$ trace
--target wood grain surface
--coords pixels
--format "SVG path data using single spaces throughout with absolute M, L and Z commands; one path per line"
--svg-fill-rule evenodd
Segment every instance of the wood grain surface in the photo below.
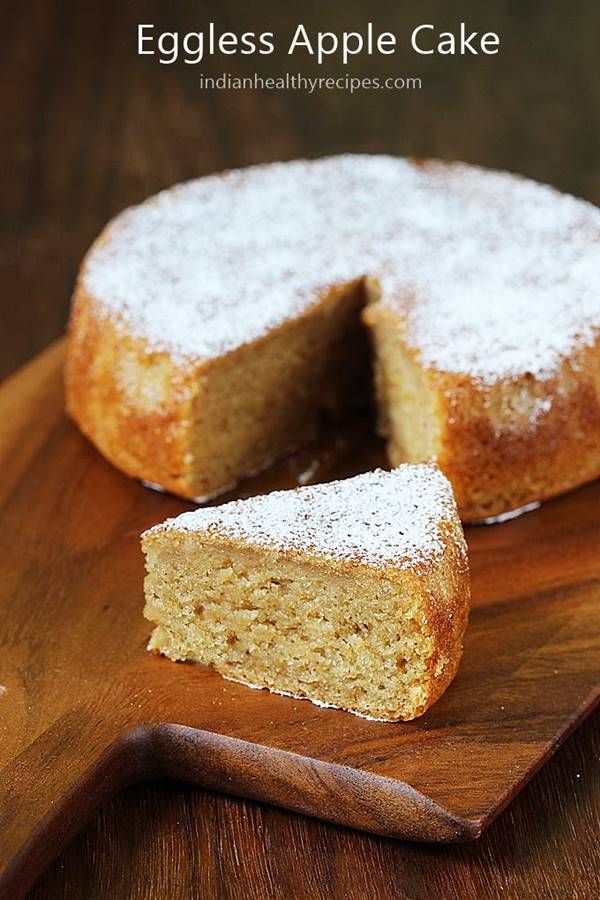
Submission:
M 138 534 L 150 525 L 193 505 L 149 490 L 112 468 L 65 417 L 62 379 L 64 342 L 52 346 L 0 388 L 0 417 L 5 424 L 0 449 L 0 509 L 7 540 L 0 561 L 5 577 L 1 622 L 3 731 L 0 741 L 0 893 L 19 897 L 105 799 L 129 783 L 165 776 L 270 803 L 355 828 L 403 839 L 450 842 L 476 839 L 600 699 L 600 481 L 502 525 L 466 529 L 472 578 L 472 609 L 461 670 L 449 690 L 427 713 L 412 723 L 382 724 L 228 682 L 202 666 L 176 664 L 145 651 L 150 626 L 143 618 L 143 566 Z M 319 482 L 384 463 L 381 444 L 361 421 L 341 427 L 241 487 L 241 495 L 296 485 L 298 473 L 310 467 Z
M 4 6 L 0 90 L 3 167 L 0 269 L 2 276 L 0 374 L 8 374 L 62 332 L 78 261 L 107 218 L 122 208 L 175 181 L 234 165 L 347 150 L 383 151 L 454 158 L 517 170 L 600 203 L 600 71 L 597 65 L 598 5 L 582 0 L 567 4 L 442 2 L 364 4 L 355 0 L 327 4 L 195 2 L 76 3 L 72 0 L 34 1 Z M 247 801 L 229 799 L 187 786 L 151 785 L 129 789 L 108 804 L 37 885 L 33 897 L 453 897 L 596 897 L 600 892 L 597 828 L 600 815 L 600 717 L 595 713 L 476 843 L 452 846 L 419 845 L 372 837 Z M 383 74 L 422 75 L 425 85 L 419 94 L 356 93 L 215 93 L 199 91 L 196 67 L 161 67 L 149 59 L 136 59 L 133 47 L 136 22 L 155 22 L 159 27 L 194 29 L 213 19 L 224 27 L 285 29 L 300 20 L 321 28 L 360 26 L 371 17 L 388 29 L 402 31 L 423 20 L 453 25 L 462 19 L 501 32 L 505 47 L 499 58 L 472 60 L 417 59 L 407 53 L 381 68 Z M 281 74 L 289 65 L 277 56 L 253 61 L 232 60 L 228 71 Z M 12 472 L 30 464 L 32 450 L 27 441 L 5 466 Z M 365 58 L 350 70 L 373 75 L 377 63 Z M 298 58 L 297 71 L 318 74 L 310 61 Z M 28 500 L 34 510 L 43 485 L 33 485 Z M 213 59 L 202 70 L 217 75 L 224 66 Z M 23 412 L 18 402 L 9 415 L 15 422 Z M 42 631 L 46 623 L 32 614 L 33 626 Z M 87 562 L 82 522 L 82 566 Z M 42 410 L 39 428 L 51 427 Z

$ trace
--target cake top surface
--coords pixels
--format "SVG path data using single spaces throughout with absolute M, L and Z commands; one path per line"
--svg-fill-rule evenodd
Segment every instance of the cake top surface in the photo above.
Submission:
M 385 156 L 346 155 L 313 161 L 294 161 L 231 171 L 180 185 L 118 215 L 89 253 L 81 276 L 84 289 L 96 300 L 98 307 L 134 335 L 144 338 L 151 350 L 165 350 L 181 361 L 212 359 L 258 337 L 308 307 L 327 286 L 368 274 L 380 280 L 383 303 L 395 309 L 404 319 L 406 339 L 416 350 L 423 365 L 441 370 L 464 372 L 487 383 L 528 372 L 541 379 L 551 377 L 577 344 L 593 342 L 600 329 L 600 211 L 592 205 L 521 177 L 457 163 L 416 162 Z
M 449 482 L 438 469 L 430 465 L 402 465 L 390 472 L 378 470 L 339 481 L 281 491 L 184 513 L 152 528 L 145 534 L 169 531 L 192 532 L 239 541 L 246 545 L 283 552 L 292 551 L 306 552 L 334 560 L 366 563 L 371 566 L 411 569 L 439 558 L 448 539 L 447 528 L 442 534 L 441 523 L 451 521 L 458 522 L 455 502 Z M 459 525 L 453 533 L 460 544 L 461 552 L 466 554 L 466 545 Z

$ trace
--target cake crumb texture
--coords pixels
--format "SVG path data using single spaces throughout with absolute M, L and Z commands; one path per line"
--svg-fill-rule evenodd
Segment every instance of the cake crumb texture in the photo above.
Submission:
M 435 461 L 452 482 L 462 521 L 489 519 L 562 493 L 600 476 L 600 210 L 586 202 L 518 176 L 457 163 L 404 160 L 388 156 L 344 155 L 317 160 L 270 164 L 222 173 L 179 185 L 116 217 L 94 244 L 83 263 L 73 303 L 66 375 L 67 410 L 110 461 L 131 475 L 189 498 L 214 496 L 314 439 L 325 416 L 345 414 L 374 370 L 379 424 L 391 463 Z
M 407 720 L 423 713 L 451 682 L 459 663 L 469 607 L 469 582 L 466 545 L 448 481 L 431 466 L 402 466 L 391 472 L 376 472 L 333 483 L 272 494 L 189 513 L 152 528 L 142 536 L 147 566 L 145 616 L 156 625 L 149 647 L 173 659 L 203 662 L 232 679 L 385 720 Z

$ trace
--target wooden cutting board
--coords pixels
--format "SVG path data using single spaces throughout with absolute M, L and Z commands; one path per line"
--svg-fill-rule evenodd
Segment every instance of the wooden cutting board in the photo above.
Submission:
M 473 608 L 460 675 L 442 699 L 418 721 L 406 724 L 382 724 L 230 683 L 203 667 L 170 662 L 145 652 L 150 626 L 143 618 L 141 530 L 191 505 L 147 490 L 110 467 L 64 416 L 61 371 L 65 347 L 60 343 L 50 348 L 0 388 L 1 617 L 0 623 L 0 896 L 23 892 L 104 799 L 129 782 L 167 776 L 264 801 L 360 829 L 413 840 L 452 841 L 476 838 L 598 701 L 600 687 L 600 481 L 506 524 L 467 529 L 473 580 Z M 362 424 L 337 432 L 247 484 L 237 497 L 295 484 L 299 473 L 314 470 L 314 481 L 348 475 L 383 462 L 382 449 Z

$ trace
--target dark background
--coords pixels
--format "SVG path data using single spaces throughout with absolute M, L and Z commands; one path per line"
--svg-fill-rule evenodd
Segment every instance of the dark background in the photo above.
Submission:
M 172 183 L 232 166 L 345 151 L 367 151 L 453 158 L 518 171 L 600 203 L 600 16 L 597 2 L 510 0 L 503 2 L 366 2 L 334 0 L 319 3 L 147 2 L 65 0 L 11 3 L 3 3 L 0 95 L 2 169 L 0 375 L 6 375 L 63 332 L 78 262 L 99 230 L 115 212 Z M 454 847 L 413 845 L 362 835 L 254 804 L 174 785 L 140 787 L 123 793 L 98 816 L 43 879 L 32 896 L 81 898 L 294 897 L 592 897 L 600 894 L 597 828 L 600 817 L 600 720 L 591 718 L 477 844 Z M 319 66 L 301 53 L 289 59 L 283 51 L 298 21 L 315 30 L 357 30 L 369 20 L 406 38 L 421 21 L 453 30 L 463 19 L 472 30 L 499 32 L 502 51 L 494 57 L 420 57 L 407 49 L 392 57 L 356 57 L 346 71 L 367 75 L 421 76 L 422 91 L 402 92 L 204 92 L 198 88 L 199 74 L 343 74 L 341 62 Z M 202 30 L 211 19 L 222 29 L 275 31 L 282 51 L 269 57 L 212 57 L 199 66 L 160 66 L 156 58 L 136 56 L 136 23 L 154 23 L 158 30 Z

